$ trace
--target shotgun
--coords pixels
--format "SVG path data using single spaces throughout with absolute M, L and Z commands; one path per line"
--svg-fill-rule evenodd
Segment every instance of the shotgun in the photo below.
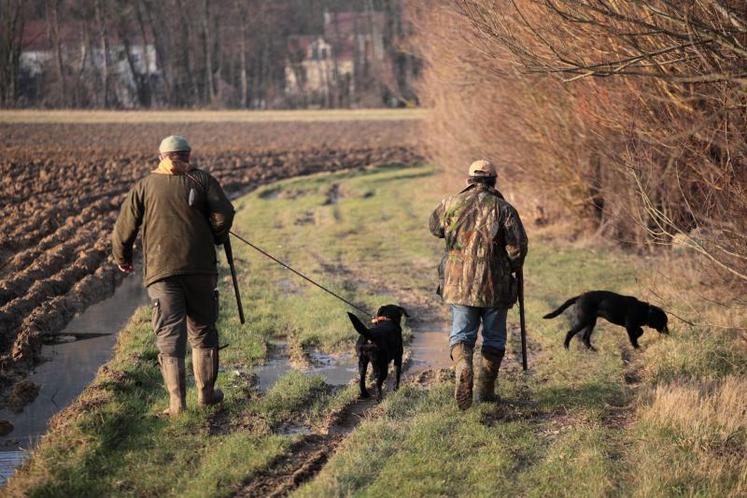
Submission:
M 521 344 L 522 346 L 522 364 L 524 372 L 528 370 L 527 354 L 526 335 L 525 307 L 524 300 L 524 287 L 523 268 L 521 268 L 516 272 L 518 288 L 518 299 L 520 319 Z
M 245 323 L 245 321 L 238 282 L 233 258 L 232 249 L 230 242 L 230 236 L 226 234 L 226 239 L 223 245 L 228 265 L 229 265 L 236 299 L 240 321 L 241 325 Z

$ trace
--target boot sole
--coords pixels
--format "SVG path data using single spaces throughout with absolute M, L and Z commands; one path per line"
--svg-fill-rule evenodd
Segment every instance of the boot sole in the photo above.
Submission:
M 461 410 L 466 410 L 471 407 L 473 400 L 472 385 L 473 387 L 473 373 L 466 368 L 464 368 L 460 373 L 455 393 L 457 405 Z

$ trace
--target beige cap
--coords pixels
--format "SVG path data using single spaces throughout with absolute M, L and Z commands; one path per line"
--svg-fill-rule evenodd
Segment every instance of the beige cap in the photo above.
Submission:
M 177 135 L 173 135 L 165 138 L 161 141 L 159 148 L 159 153 L 178 152 L 186 151 L 187 152 L 191 151 L 191 147 L 186 138 Z
M 497 176 L 495 168 L 489 161 L 485 160 L 477 160 L 472 163 L 469 168 L 469 176 L 474 177 L 493 177 Z

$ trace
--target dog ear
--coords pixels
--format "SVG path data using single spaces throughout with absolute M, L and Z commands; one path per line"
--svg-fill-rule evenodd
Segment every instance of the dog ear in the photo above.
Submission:
M 404 308 L 400 306 L 398 306 L 399 309 L 405 317 L 410 318 L 410 316 Z

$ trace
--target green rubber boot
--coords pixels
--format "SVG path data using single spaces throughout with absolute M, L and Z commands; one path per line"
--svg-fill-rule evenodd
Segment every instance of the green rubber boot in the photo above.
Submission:
M 171 416 L 178 415 L 186 410 L 186 393 L 185 370 L 185 359 L 169 356 L 159 354 L 158 359 L 166 388 L 169 393 L 169 408 L 163 411 L 163 414 Z
M 205 406 L 220 403 L 224 397 L 222 391 L 214 388 L 217 377 L 219 362 L 218 348 L 192 348 L 192 358 L 194 374 L 199 406 Z

